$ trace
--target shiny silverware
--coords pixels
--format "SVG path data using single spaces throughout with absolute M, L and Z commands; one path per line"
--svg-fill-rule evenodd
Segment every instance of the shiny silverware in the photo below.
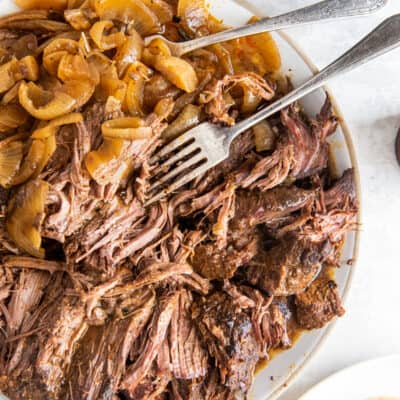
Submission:
M 400 46 L 400 13 L 387 19 L 368 35 L 347 52 L 309 80 L 288 94 L 272 104 L 260 110 L 250 117 L 239 122 L 231 127 L 223 127 L 209 123 L 203 123 L 185 133 L 165 146 L 152 158 L 151 162 L 157 162 L 163 160 L 156 170 L 161 171 L 164 175 L 156 177 L 149 190 L 150 199 L 147 204 L 153 203 L 204 173 L 224 160 L 229 156 L 230 144 L 238 135 L 322 86 L 329 80 L 354 69 Z
M 145 38 L 145 45 L 148 45 L 153 39 L 158 38 L 168 45 L 172 55 L 179 57 L 187 53 L 200 48 L 238 38 L 255 34 L 283 29 L 316 22 L 368 15 L 383 8 L 388 2 L 388 0 L 326 0 L 316 4 L 303 8 L 275 17 L 262 19 L 257 22 L 237 28 L 227 30 L 211 35 L 184 42 L 175 43 L 166 39 L 161 35 L 153 35 Z

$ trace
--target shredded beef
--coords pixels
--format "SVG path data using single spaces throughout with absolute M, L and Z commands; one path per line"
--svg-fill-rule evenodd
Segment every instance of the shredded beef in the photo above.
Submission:
M 334 180 L 328 168 L 329 139 L 338 124 L 328 97 L 316 120 L 309 119 L 296 103 L 269 119 L 274 139 L 261 152 L 252 129 L 232 141 L 229 158 L 163 200 L 148 205 L 149 188 L 162 160 L 155 154 L 177 134 L 203 120 L 231 126 L 285 93 L 272 74 L 262 76 L 255 73 L 261 53 L 242 62 L 234 51 L 221 45 L 199 50 L 182 59 L 193 67 L 199 83 L 190 93 L 179 88 L 150 60 L 156 56 L 146 47 L 132 66 L 120 71 L 117 60 L 122 50 L 93 51 L 88 28 L 73 28 L 68 21 L 90 27 L 99 17 L 86 1 L 78 8 L 63 12 L 42 10 L 23 11 L 0 19 L 1 64 L 31 56 L 39 63 L 39 79 L 27 79 L 23 67 L 13 85 L 2 92 L 2 104 L 16 106 L 20 85 L 35 81 L 48 93 L 69 86 L 47 63 L 59 53 L 46 56 L 46 48 L 55 39 L 68 40 L 68 46 L 79 46 L 79 54 L 70 55 L 72 64 L 86 61 L 96 87 L 89 101 L 73 110 L 72 122 L 53 127 L 53 122 L 36 119 L 20 106 L 24 121 L 18 126 L 1 123 L 1 148 L 13 140 L 23 142 L 19 170 L 22 192 L 31 179 L 41 180 L 47 192 L 43 205 L 17 246 L 8 225 L 16 208 L 15 187 L 0 188 L 0 390 L 12 399 L 89 400 L 231 400 L 248 393 L 259 361 L 268 360 L 274 350 L 291 347 L 296 330 L 321 328 L 344 311 L 331 271 L 340 264 L 341 248 L 347 232 L 357 229 L 358 204 L 353 169 Z M 172 21 L 177 1 L 145 1 L 150 13 L 171 20 L 158 28 L 177 41 L 187 39 L 186 28 L 193 23 L 207 33 L 211 23 L 195 14 L 181 24 Z M 37 160 L 26 168 L 34 140 L 41 142 L 51 156 L 44 167 Z M 132 24 L 115 21 L 116 35 L 134 35 L 132 28 L 142 28 L 139 19 Z M 128 126 L 106 132 L 107 124 L 121 117 Z M 42 258 L 32 256 L 30 247 L 44 249 Z M 40 140 L 31 135 L 34 131 L 54 135 Z M 30 214 L 29 206 L 38 200 L 32 197 L 21 214 Z M 146 133 L 129 125 L 139 123 Z M 98 167 L 94 174 L 90 161 Z
M 260 346 L 255 335 L 251 319 L 248 314 L 233 302 L 228 296 L 221 293 L 215 293 L 195 306 L 193 311 L 200 331 L 203 339 L 207 346 L 210 354 L 214 359 L 215 365 L 219 368 L 221 383 L 233 391 L 238 390 L 245 392 L 248 390 L 252 381 L 255 368 L 259 358 Z

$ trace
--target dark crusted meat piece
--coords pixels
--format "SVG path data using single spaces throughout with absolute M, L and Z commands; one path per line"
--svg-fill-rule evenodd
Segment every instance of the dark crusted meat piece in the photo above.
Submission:
M 333 114 L 332 107 L 328 96 L 326 101 L 315 121 L 306 124 L 297 105 L 294 105 L 282 111 L 281 116 L 282 123 L 287 129 L 289 143 L 294 147 L 294 165 L 292 165 L 291 173 L 294 177 L 303 178 L 317 173 L 327 167 L 328 159 L 328 150 L 329 146 L 326 140 L 326 138 L 335 132 L 337 125 L 337 119 Z
M 256 239 L 250 239 L 249 242 L 239 248 L 233 244 L 229 244 L 226 248 L 221 249 L 214 243 L 198 245 L 192 260 L 192 263 L 194 270 L 204 277 L 210 279 L 231 279 L 239 267 L 248 263 L 256 255 L 258 247 Z
M 347 208 L 351 205 L 355 205 L 357 203 L 356 194 L 356 189 L 354 173 L 354 169 L 346 169 L 343 174 L 328 190 L 324 191 L 324 201 L 326 209 L 331 209 L 337 207 L 342 207 Z
M 240 236 L 245 228 L 265 223 L 283 217 L 308 205 L 315 199 L 316 192 L 312 190 L 305 190 L 293 186 L 291 187 L 280 187 L 264 192 L 256 192 L 238 191 L 236 198 L 236 204 L 235 215 L 231 223 L 231 229 L 236 230 Z
M 279 245 L 278 245 L 266 252 L 262 253 L 251 262 L 244 269 L 244 274 L 248 282 L 271 295 L 280 296 L 289 296 L 304 291 L 317 276 L 321 270 L 323 263 L 330 253 L 331 247 L 328 242 L 320 244 L 313 244 L 293 238 L 284 239 Z
M 297 321 L 302 328 L 309 329 L 314 329 L 321 328 L 334 318 L 334 317 L 343 315 L 345 311 L 342 306 L 336 283 L 332 280 L 327 278 L 319 278 L 311 284 L 309 288 L 295 297 L 296 315 Z
M 260 345 L 257 340 L 251 319 L 248 314 L 239 307 L 231 297 L 221 292 L 217 292 L 197 304 L 193 308 L 193 313 L 204 341 L 207 344 L 210 355 L 214 357 L 216 366 L 219 368 L 221 383 L 233 391 L 240 390 L 246 393 L 249 388 L 253 378 L 254 371 L 260 355 Z

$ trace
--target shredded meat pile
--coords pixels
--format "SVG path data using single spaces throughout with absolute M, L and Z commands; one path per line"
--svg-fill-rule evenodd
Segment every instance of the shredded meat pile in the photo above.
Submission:
M 255 130 L 250 130 L 234 141 L 228 159 L 170 197 L 148 207 L 144 205 L 154 164 L 148 163 L 154 152 L 179 132 L 204 120 L 229 125 L 283 94 L 263 63 L 257 64 L 253 72 L 243 72 L 232 48 L 217 44 L 214 49 L 197 51 L 184 58 L 196 71 L 200 83 L 192 90 L 184 91 L 160 71 L 153 70 L 141 87 L 141 116 L 153 134 L 141 140 L 123 140 L 123 151 L 104 161 L 94 177 L 87 163 L 88 154 L 93 154 L 107 141 L 102 135 L 103 123 L 128 114 L 117 98 L 98 99 L 95 95 L 76 111 L 83 115 L 79 121 L 59 127 L 55 134 L 55 150 L 42 170 L 27 181 L 0 190 L 0 390 L 13 399 L 132 399 L 233 400 L 236 392 L 248 393 L 258 362 L 267 359 L 272 349 L 291 347 L 295 330 L 320 328 L 344 312 L 331 269 L 338 266 L 345 233 L 356 229 L 358 205 L 352 169 L 335 179 L 328 166 L 328 138 L 338 126 L 328 98 L 315 120 L 308 119 L 296 103 L 266 122 L 270 127 L 269 148 L 259 148 Z M 49 40 L 55 36 L 75 40 L 84 46 L 87 34 L 71 27 L 90 25 L 97 17 L 87 1 L 77 9 L 61 12 L 29 11 L 0 21 L 0 57 L 24 58 L 27 54 L 40 55 Z M 174 18 L 176 1 L 139 1 L 159 22 L 167 36 L 178 41 L 199 32 L 206 34 L 213 31 L 206 19 Z M 32 254 L 10 235 L 10 225 L 16 229 L 12 216 L 37 194 L 41 185 L 46 185 L 44 207 L 27 229 L 38 231 L 44 254 Z M 9 135 L 21 135 L 38 129 L 31 117 L 20 126 L 0 130 L 0 151 Z M 118 32 L 145 29 L 139 24 L 115 23 Z M 1 95 L 12 100 L 13 88 Z

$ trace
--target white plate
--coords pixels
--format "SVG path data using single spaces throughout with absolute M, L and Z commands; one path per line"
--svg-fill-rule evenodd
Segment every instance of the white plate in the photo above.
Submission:
M 400 400 L 400 355 L 388 357 L 365 362 L 351 367 L 339 372 L 320 383 L 298 400 L 381 400 Z
M 331 328 L 332 324 L 324 329 L 303 334 L 291 349 L 281 353 L 272 360 L 256 377 L 248 398 L 252 400 L 274 400 L 287 387 L 295 376 L 321 345 Z M 295 86 L 312 76 L 316 69 L 304 55 L 297 45 L 284 34 L 273 34 L 280 49 L 283 63 L 282 72 L 290 75 Z M 227 24 L 232 25 L 244 24 L 253 14 L 268 15 L 269 10 L 267 5 L 262 8 L 262 12 L 258 12 L 255 3 L 261 4 L 261 1 L 243 0 L 211 0 L 210 3 L 213 13 Z M 357 163 L 350 135 L 339 111 L 335 105 L 336 111 L 341 120 L 341 124 L 334 136 L 330 139 L 332 151 L 336 164 L 338 174 L 348 168 L 355 167 L 358 197 L 360 198 L 359 181 Z M 356 260 L 358 248 L 358 233 L 351 233 L 347 235 L 342 255 L 343 265 L 336 274 L 336 278 L 341 296 L 344 301 L 349 289 L 354 268 L 354 262 L 351 268 L 347 265 L 347 260 Z M 317 114 L 325 99 L 325 94 L 324 90 L 319 90 L 303 99 L 302 103 L 307 113 L 311 116 Z M 7 13 L 16 8 L 12 5 L 12 0 L 0 0 L 0 15 Z

